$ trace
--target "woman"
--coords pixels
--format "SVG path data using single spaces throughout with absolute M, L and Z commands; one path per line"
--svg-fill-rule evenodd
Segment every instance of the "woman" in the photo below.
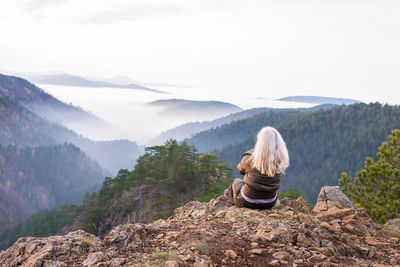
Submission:
M 285 142 L 277 130 L 271 127 L 264 127 L 257 135 L 257 141 L 254 148 L 242 154 L 242 159 L 237 168 L 240 174 L 245 175 L 243 180 L 236 178 L 230 186 L 227 193 L 237 207 L 245 207 L 255 209 L 269 209 L 273 207 L 277 200 L 277 192 L 280 186 L 280 178 L 289 164 L 289 157 Z

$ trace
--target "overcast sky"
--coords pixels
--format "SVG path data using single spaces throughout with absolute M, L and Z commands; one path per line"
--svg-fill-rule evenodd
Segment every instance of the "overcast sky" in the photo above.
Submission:
M 136 80 L 188 85 L 193 86 L 187 90 L 205 91 L 204 99 L 213 99 L 213 94 L 248 95 L 256 97 L 276 98 L 291 95 L 315 95 L 354 98 L 364 101 L 376 101 L 400 104 L 400 0 L 334 0 L 330 1 L 272 0 L 94 0 L 0 0 L 0 69 L 19 72 L 62 71 L 80 75 L 109 77 L 124 75 Z

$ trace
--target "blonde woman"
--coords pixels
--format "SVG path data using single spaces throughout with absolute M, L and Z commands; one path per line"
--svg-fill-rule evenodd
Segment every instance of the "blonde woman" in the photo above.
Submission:
M 240 174 L 245 175 L 243 180 L 236 178 L 230 186 L 226 193 L 233 201 L 236 206 L 241 207 L 245 207 L 255 209 L 269 209 L 273 207 L 277 200 L 277 192 L 280 186 L 280 179 L 285 170 L 289 165 L 289 157 L 285 142 L 277 130 L 271 127 L 263 127 L 257 135 L 257 140 L 254 148 L 242 154 L 242 159 L 237 168 Z

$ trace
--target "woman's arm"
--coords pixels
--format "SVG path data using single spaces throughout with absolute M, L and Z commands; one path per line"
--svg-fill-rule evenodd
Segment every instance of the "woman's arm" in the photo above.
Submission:
M 249 156 L 247 155 L 243 156 L 241 161 L 237 166 L 238 172 L 243 175 L 248 172 L 249 168 L 250 170 L 248 160 Z

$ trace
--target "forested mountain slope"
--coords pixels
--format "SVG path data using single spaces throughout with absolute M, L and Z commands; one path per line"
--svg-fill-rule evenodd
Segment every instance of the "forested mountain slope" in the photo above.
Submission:
M 209 129 L 212 133 L 213 129 L 214 128 L 239 120 L 249 118 L 262 113 L 273 112 L 298 111 L 307 112 L 316 110 L 321 109 L 328 109 L 333 107 L 334 105 L 327 104 L 309 108 L 288 109 L 262 108 L 254 108 L 234 113 L 211 121 L 193 122 L 186 123 L 174 128 L 168 130 L 155 137 L 148 142 L 151 145 L 157 144 L 161 144 L 169 139 L 174 139 L 180 141 L 186 138 L 189 143 L 195 143 L 190 140 L 198 138 L 194 135 L 196 134 Z M 199 140 L 199 142 L 195 142 L 197 146 L 201 145 Z
M 36 101 L 42 101 L 50 105 L 48 106 L 63 104 L 43 92 L 38 88 L 24 80 L 19 78 L 1 75 L 0 80 L 0 220 L 0 229 L 24 219 L 36 211 L 66 202 L 76 202 L 80 200 L 84 192 L 92 190 L 95 185 L 99 186 L 108 172 L 87 156 L 87 154 L 111 171 L 125 167 L 132 167 L 141 150 L 136 143 L 124 140 L 104 142 L 95 142 L 80 135 L 60 125 L 42 118 L 30 109 L 30 104 Z
M 231 115 L 211 122 L 214 126 L 204 131 L 201 131 L 189 138 L 185 139 L 187 143 L 195 145 L 201 152 L 206 152 L 215 150 L 231 144 L 239 143 L 254 135 L 260 128 L 260 122 L 275 127 L 284 124 L 302 114 L 302 113 L 311 112 L 322 109 L 329 109 L 334 107 L 336 105 L 325 104 L 327 105 L 320 105 L 310 108 L 300 108 L 282 109 L 262 108 L 252 109 L 237 113 Z
M 212 146 L 220 134 L 227 136 L 238 136 L 243 135 L 243 140 L 237 139 L 236 144 L 229 145 L 214 152 L 234 168 L 240 160 L 240 154 L 254 146 L 256 132 L 266 125 L 276 126 L 286 141 L 290 156 L 290 165 L 282 179 L 283 188 L 287 188 L 293 185 L 299 188 L 311 201 L 315 201 L 315 196 L 322 185 L 336 185 L 339 177 L 343 171 L 353 176 L 361 168 L 364 161 L 367 156 L 375 157 L 377 149 L 394 128 L 400 129 L 400 106 L 392 106 L 375 103 L 373 104 L 356 104 L 348 106 L 342 106 L 327 110 L 321 110 L 296 116 L 279 125 L 275 125 L 261 115 L 254 117 L 254 122 L 251 127 L 244 128 L 246 121 L 238 121 L 229 126 L 226 131 L 222 131 L 223 127 L 209 135 L 202 139 L 205 145 L 209 143 L 208 150 L 212 152 Z M 241 133 L 242 129 L 250 136 L 245 139 L 246 135 Z
M 231 170 L 226 165 L 219 161 L 217 156 L 212 154 L 199 154 L 196 148 L 185 143 L 179 144 L 173 139 L 160 146 L 148 147 L 145 154 L 140 157 L 133 171 L 121 170 L 115 178 L 106 177 L 101 189 L 98 194 L 86 194 L 84 202 L 86 203 L 82 211 L 72 224 L 63 229 L 60 233 L 67 233 L 73 230 L 82 229 L 100 236 L 105 236 L 112 227 L 122 223 L 131 222 L 149 222 L 154 219 L 165 218 L 171 215 L 173 209 L 192 199 L 207 200 L 222 193 L 229 184 L 231 176 Z
M 25 147 L 23 148 L 12 145 L 6 147 L 0 146 L 0 232 L 6 227 L 27 218 L 30 215 L 39 210 L 52 207 L 67 202 L 77 202 L 81 200 L 83 195 L 86 191 L 96 189 L 107 174 L 100 166 L 89 158 L 75 146 L 71 144 L 62 144 L 62 145 L 31 147 Z
M 275 127 L 277 127 L 301 115 L 303 113 L 299 110 L 294 109 L 292 110 L 271 110 L 242 120 L 238 120 L 224 125 L 201 132 L 190 138 L 185 140 L 187 143 L 195 145 L 201 152 L 207 152 L 222 148 L 228 145 L 242 142 L 247 139 L 254 136 L 256 132 L 260 129 L 260 125 L 269 125 Z

